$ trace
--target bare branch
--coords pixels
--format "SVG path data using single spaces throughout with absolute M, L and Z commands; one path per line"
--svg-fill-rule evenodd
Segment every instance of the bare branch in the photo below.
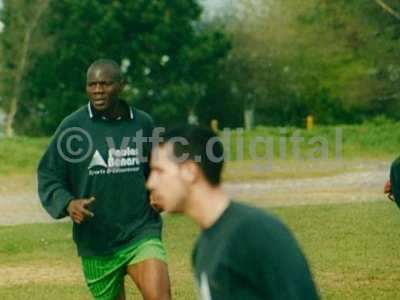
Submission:
M 381 0 L 375 0 L 376 3 L 380 6 L 387 12 L 393 16 L 397 19 L 400 20 L 400 13 L 396 11 L 383 1 Z

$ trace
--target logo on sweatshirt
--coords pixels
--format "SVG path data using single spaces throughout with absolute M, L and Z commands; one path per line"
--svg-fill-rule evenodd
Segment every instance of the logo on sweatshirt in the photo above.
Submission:
M 90 169 L 95 167 L 98 166 L 105 168 L 109 167 L 102 157 L 98 151 L 99 150 L 96 150 L 93 156 L 89 166 L 88 168 L 90 171 Z
M 88 167 L 89 173 L 90 176 L 107 174 L 111 174 L 131 172 L 135 172 L 139 170 L 140 161 L 139 157 L 139 153 L 137 149 L 128 147 L 127 148 L 121 149 L 110 148 L 108 152 L 108 156 L 107 161 L 103 158 L 97 149 L 94 153 L 92 159 Z

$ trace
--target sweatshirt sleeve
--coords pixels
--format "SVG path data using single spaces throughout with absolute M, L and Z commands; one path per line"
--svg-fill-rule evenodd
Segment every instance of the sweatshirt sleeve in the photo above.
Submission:
M 152 148 L 154 145 L 153 146 L 151 142 L 148 142 L 146 145 L 145 156 L 147 157 L 147 161 L 144 166 L 144 175 L 146 180 L 148 179 L 150 172 L 150 164 Z M 153 119 L 149 116 L 148 117 L 148 121 L 145 127 L 146 136 L 147 138 L 151 138 L 153 134 L 153 131 L 155 127 Z
M 391 165 L 390 172 L 390 178 L 392 193 L 395 199 L 396 204 L 400 207 L 400 157 L 393 161 Z
M 68 215 L 66 209 L 70 201 L 75 198 L 68 188 L 68 162 L 61 157 L 57 148 L 57 138 L 61 130 L 59 128 L 53 137 L 46 151 L 39 162 L 37 170 L 38 193 L 42 205 L 45 209 L 53 218 L 58 219 L 62 218 Z

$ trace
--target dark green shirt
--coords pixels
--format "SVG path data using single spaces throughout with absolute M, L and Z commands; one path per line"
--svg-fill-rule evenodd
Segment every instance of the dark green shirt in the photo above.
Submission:
M 149 172 L 148 162 L 141 158 L 148 158 L 151 150 L 151 142 L 141 144 L 135 137 L 141 135 L 145 137 L 151 136 L 153 127 L 152 119 L 145 113 L 137 109 L 128 107 L 128 113 L 123 117 L 111 120 L 96 114 L 89 104 L 65 118 L 57 130 L 47 150 L 39 162 L 38 171 L 38 190 L 41 203 L 51 216 L 58 219 L 67 216 L 66 208 L 72 199 L 93 197 L 97 199 L 87 207 L 96 215 L 80 224 L 73 223 L 73 236 L 80 256 L 98 256 L 110 254 L 128 245 L 133 241 L 146 237 L 160 237 L 162 224 L 159 214 L 154 211 L 149 204 L 145 181 Z
M 193 264 L 200 295 L 202 300 L 245 300 L 260 299 L 277 300 L 294 299 L 310 300 L 319 299 L 316 289 L 305 258 L 294 238 L 285 226 L 275 218 L 258 209 L 241 204 L 232 202 L 213 226 L 202 232 L 193 252 Z

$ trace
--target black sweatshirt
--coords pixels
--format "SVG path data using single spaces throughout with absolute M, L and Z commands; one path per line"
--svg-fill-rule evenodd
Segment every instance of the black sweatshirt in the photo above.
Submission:
M 259 209 L 232 202 L 217 221 L 209 228 L 202 231 L 193 251 L 192 261 L 201 299 L 226 300 L 259 300 L 263 299 L 276 300 L 315 300 L 319 299 L 306 259 L 291 233 L 279 220 Z
M 159 214 L 153 210 L 149 204 L 148 195 L 145 184 L 149 171 L 148 161 L 144 161 L 150 156 L 151 142 L 143 142 L 143 138 L 135 138 L 140 136 L 151 137 L 153 126 L 152 118 L 142 111 L 130 107 L 125 104 L 129 113 L 124 117 L 116 119 L 108 119 L 97 114 L 88 104 L 70 115 L 63 120 L 53 137 L 47 150 L 39 162 L 38 171 L 38 190 L 40 199 L 43 206 L 52 217 L 58 219 L 67 216 L 66 208 L 72 199 L 93 197 L 97 198 L 87 208 L 94 213 L 94 218 L 89 218 L 80 224 L 73 223 L 73 237 L 80 256 L 101 256 L 111 254 L 137 240 L 148 237 L 160 237 L 162 224 Z

